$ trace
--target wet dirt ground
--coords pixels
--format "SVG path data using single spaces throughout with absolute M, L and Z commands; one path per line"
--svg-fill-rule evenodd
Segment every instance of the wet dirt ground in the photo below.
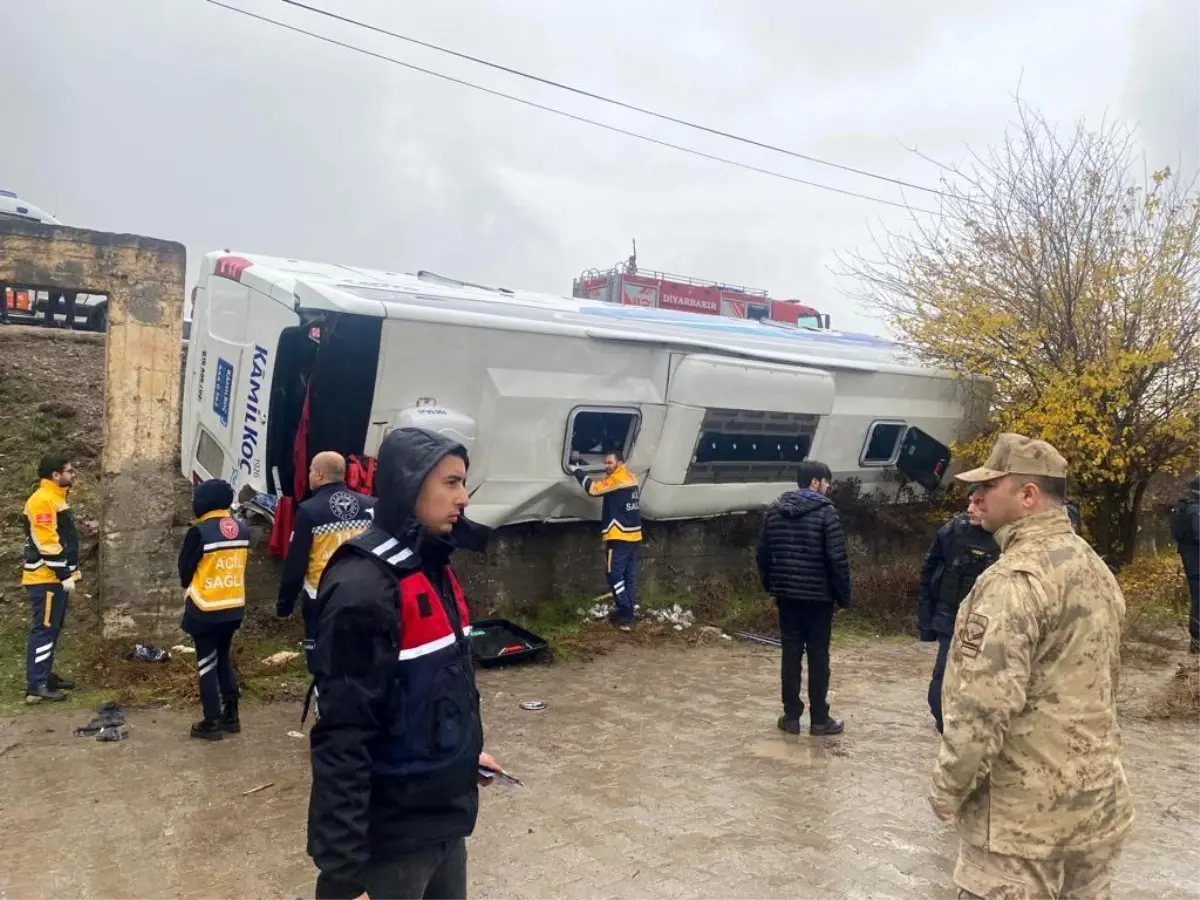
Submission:
M 621 649 L 589 663 L 482 673 L 488 747 L 526 786 L 485 792 L 479 825 L 470 845 L 470 893 L 476 897 L 953 897 L 954 831 L 933 819 L 925 799 L 925 785 L 936 742 L 923 701 L 933 645 L 866 644 L 834 654 L 833 709 L 847 720 L 844 736 L 785 738 L 775 729 L 777 650 L 725 644 L 705 648 L 643 647 Z M 308 779 L 306 740 L 289 737 L 299 718 L 295 704 L 247 708 L 243 735 L 211 745 L 186 738 L 189 711 L 137 711 L 129 714 L 130 739 L 107 745 L 71 736 L 88 714 L 48 711 L 0 723 L 0 900 L 21 897 L 311 897 L 315 870 L 303 851 Z M 1119 897 L 1200 897 L 1200 744 L 1195 725 L 1130 719 L 1124 723 L 1126 766 L 1137 802 L 1137 825 L 1119 865 Z M 527 698 L 546 701 L 543 712 L 519 710 Z

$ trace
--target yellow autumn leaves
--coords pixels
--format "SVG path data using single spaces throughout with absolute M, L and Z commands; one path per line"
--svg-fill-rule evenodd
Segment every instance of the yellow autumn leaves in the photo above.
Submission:
M 1165 169 L 1136 182 L 1132 136 L 1115 124 L 1095 132 L 1082 123 L 1064 132 L 1019 103 L 1020 124 L 1002 146 L 975 156 L 970 170 L 946 170 L 941 220 L 888 236 L 873 256 L 852 256 L 846 272 L 859 280 L 862 298 L 885 314 L 897 335 L 931 365 L 990 380 L 990 430 L 1016 431 L 1051 441 L 1071 462 L 1073 492 L 1104 552 L 1128 560 L 1137 532 L 1140 501 L 1150 477 L 1195 471 L 1200 440 L 1200 196 Z M 955 453 L 973 462 L 985 457 L 991 438 L 984 435 L 959 443 Z

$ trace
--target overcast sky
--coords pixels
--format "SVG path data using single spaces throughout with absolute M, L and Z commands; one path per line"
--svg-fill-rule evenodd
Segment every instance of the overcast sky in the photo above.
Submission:
M 905 212 L 709 162 L 491 97 L 275 28 L 195 0 L 0 0 L 0 106 L 6 136 L 0 148 L 0 183 L 71 225 L 177 239 L 188 246 L 190 278 L 202 253 L 223 248 L 387 269 L 425 269 L 483 283 L 567 293 L 579 271 L 623 260 L 636 236 L 641 266 L 762 287 L 812 302 L 846 328 L 879 332 L 882 326 L 841 294 L 830 269 L 836 252 L 868 245 L 870 227 L 903 225 Z M 1200 167 L 1200 5 L 1193 0 L 904 0 L 750 0 L 609 0 L 600 4 L 551 0 L 308 0 L 349 16 L 694 121 L 932 187 L 939 172 L 904 149 L 911 146 L 951 162 L 999 138 L 1013 118 L 1014 89 L 1056 121 L 1111 116 L 1136 126 L 1150 165 Z M 277 0 L 227 0 L 233 4 L 421 65 L 629 129 L 800 177 L 895 200 L 905 199 L 893 186 L 667 125 L 289 8 Z

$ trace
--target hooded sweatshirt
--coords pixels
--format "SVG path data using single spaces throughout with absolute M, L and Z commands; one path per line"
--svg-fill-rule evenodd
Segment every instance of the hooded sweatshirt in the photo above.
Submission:
M 448 561 L 456 548 L 484 549 L 488 530 L 461 517 L 448 539 L 430 536 L 413 513 L 424 480 L 443 458 L 454 453 L 467 461 L 466 448 L 441 435 L 408 427 L 390 432 L 378 452 L 374 525 L 335 551 L 318 587 L 314 668 L 320 716 L 311 733 L 312 786 L 308 827 L 308 852 L 320 870 L 318 894 L 325 897 L 356 897 L 366 889 L 365 870 L 368 862 L 464 837 L 473 832 L 478 810 L 476 759 L 483 738 L 470 655 L 433 676 L 436 687 L 445 688 L 444 678 L 463 679 L 458 689 L 469 695 L 469 709 L 457 726 L 476 736 L 469 765 L 429 777 L 383 774 L 380 763 L 390 744 L 428 741 L 428 722 L 411 722 L 412 688 L 425 673 L 397 675 L 397 659 L 403 643 L 399 581 L 421 571 L 440 595 L 431 601 L 440 604 L 452 622 L 457 615 Z
M 785 494 L 765 511 L 756 557 L 763 588 L 779 603 L 835 603 L 843 607 L 849 606 L 851 596 L 850 574 L 844 532 L 835 506 L 826 496 L 810 490 L 802 489 Z

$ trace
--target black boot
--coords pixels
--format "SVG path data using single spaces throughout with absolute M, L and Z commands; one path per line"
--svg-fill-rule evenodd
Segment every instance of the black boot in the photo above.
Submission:
M 792 718 L 785 714 L 777 719 L 777 726 L 780 730 L 793 735 L 799 735 L 801 728 L 799 716 Z
M 206 719 L 192 725 L 190 732 L 191 737 L 200 739 L 217 741 L 222 739 L 224 735 L 220 722 L 216 719 Z
M 236 697 L 225 701 L 219 722 L 220 726 L 225 732 L 232 733 L 239 733 L 241 730 L 238 707 L 238 701 Z
M 828 716 L 824 723 L 814 723 L 810 724 L 810 734 L 815 735 L 834 735 L 842 733 L 844 729 L 844 722 L 840 719 L 836 718 L 832 716 Z
M 75 689 L 76 685 L 75 681 L 63 678 L 52 672 L 49 677 L 47 682 L 47 686 L 52 689 L 69 691 Z
M 49 685 L 44 684 L 30 687 L 27 687 L 25 700 L 27 704 L 35 704 L 43 701 L 52 702 L 58 702 L 66 700 L 66 695 L 59 690 L 51 688 Z

